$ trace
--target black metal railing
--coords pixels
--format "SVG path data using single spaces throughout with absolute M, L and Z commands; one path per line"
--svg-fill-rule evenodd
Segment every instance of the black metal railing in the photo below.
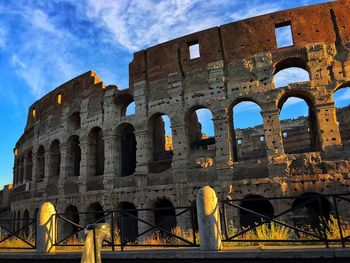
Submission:
M 223 236 L 222 241 L 227 243 L 266 244 L 281 244 L 294 243 L 294 245 L 320 245 L 324 244 L 327 248 L 331 245 L 336 245 L 344 247 L 350 243 L 350 213 L 348 209 L 350 201 L 350 193 L 346 194 L 337 194 L 323 195 L 310 193 L 299 196 L 281 197 L 266 198 L 255 196 L 249 198 L 233 200 L 225 200 L 221 201 L 221 221 Z M 285 207 L 276 213 L 275 213 L 272 207 Z M 342 205 L 342 209 L 338 208 Z
M 198 240 L 198 235 L 196 232 L 196 220 L 194 207 L 174 207 L 166 208 L 134 209 L 124 209 L 112 211 L 98 212 L 84 212 L 64 214 L 55 214 L 56 224 L 56 232 L 60 236 L 53 245 L 57 247 L 79 247 L 83 245 L 84 230 L 88 224 L 105 223 L 109 223 L 111 227 L 110 239 L 104 239 L 103 246 L 109 247 L 114 251 L 118 246 L 122 251 L 126 247 L 195 247 L 199 245 Z M 176 221 L 179 219 L 186 223 L 186 231 L 176 227 Z M 79 215 L 79 221 L 85 221 L 84 225 L 71 219 L 78 218 Z M 154 220 L 156 212 L 161 215 L 158 220 Z M 138 226 L 143 226 L 143 230 L 138 230 Z M 68 233 L 64 233 L 64 229 L 70 229 Z
M 36 227 L 37 221 L 36 219 L 0 219 L 0 250 L 29 250 L 36 249 L 36 243 L 37 231 Z

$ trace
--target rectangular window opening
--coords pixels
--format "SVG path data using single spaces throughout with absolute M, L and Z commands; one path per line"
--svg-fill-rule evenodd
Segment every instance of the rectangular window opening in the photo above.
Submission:
M 242 139 L 237 139 L 237 144 L 240 145 L 242 144 Z
M 287 132 L 283 132 L 283 138 L 287 138 L 288 136 Z
M 195 59 L 200 57 L 200 53 L 199 44 L 198 42 L 188 43 L 189 47 L 190 59 Z
M 32 115 L 35 120 L 36 117 L 36 109 L 33 109 L 32 111 Z
M 291 46 L 295 45 L 294 44 L 292 32 L 291 22 L 287 22 L 283 23 L 277 24 L 275 26 L 276 39 L 277 43 L 277 47 L 280 48 Z
M 260 142 L 264 142 L 265 139 L 264 136 L 260 136 Z
M 62 103 L 62 96 L 63 95 L 59 94 L 57 96 L 57 104 L 61 105 Z

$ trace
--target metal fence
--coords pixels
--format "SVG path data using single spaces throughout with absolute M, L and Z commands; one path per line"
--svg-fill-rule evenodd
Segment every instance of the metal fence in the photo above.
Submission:
M 31 250 L 36 249 L 36 239 L 37 235 L 36 226 L 37 221 L 34 217 L 34 219 L 15 219 L 17 220 L 9 219 L 0 219 L 0 249 L 13 250 Z
M 270 244 L 285 244 L 292 243 L 295 245 L 324 245 L 328 247 L 331 245 L 346 247 L 350 242 L 350 213 L 348 208 L 350 201 L 350 194 L 337 194 L 323 195 L 310 193 L 299 196 L 281 197 L 266 198 L 255 196 L 249 198 L 233 200 L 225 200 L 221 202 L 221 214 L 223 237 L 222 241 L 226 243 L 244 243 L 245 245 Z M 277 212 L 273 211 L 275 207 L 279 208 Z
M 79 247 L 83 245 L 84 230 L 88 224 L 105 223 L 109 223 L 111 227 L 110 239 L 104 239 L 103 246 L 108 247 L 113 251 L 117 248 L 123 250 L 127 247 L 195 247 L 199 245 L 196 230 L 196 220 L 194 207 L 174 207 L 168 208 L 135 209 L 125 209 L 112 211 L 84 212 L 75 213 L 55 214 L 56 223 L 58 238 L 54 244 L 57 247 Z M 175 228 L 178 220 L 185 222 L 186 229 Z M 84 225 L 76 221 L 85 221 Z M 161 215 L 156 218 L 156 214 Z M 138 228 L 142 225 L 142 229 Z M 141 215 L 147 215 L 146 217 Z

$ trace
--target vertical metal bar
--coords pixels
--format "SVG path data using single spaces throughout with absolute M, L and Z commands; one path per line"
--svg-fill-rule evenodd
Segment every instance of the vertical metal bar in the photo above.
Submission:
M 191 214 L 192 231 L 193 237 L 193 244 L 196 245 L 196 237 L 195 224 L 194 215 L 195 209 L 193 205 L 190 210 Z
M 225 238 L 227 239 L 229 238 L 228 233 L 227 223 L 227 219 L 225 205 L 226 200 L 225 199 L 222 203 L 223 217 L 224 224 L 223 225 L 225 229 Z
M 336 215 L 338 228 L 339 230 L 341 241 L 342 247 L 345 248 L 345 242 L 342 229 L 341 221 L 338 208 L 336 197 L 337 196 L 333 195 L 333 201 Z
M 121 247 L 121 251 L 125 250 L 124 249 L 124 213 L 122 208 L 120 211 L 120 219 L 121 217 L 120 228 L 121 228 L 120 231 L 121 235 L 120 233 Z
M 317 197 L 319 209 L 322 224 L 323 232 L 323 237 L 325 240 L 326 249 L 327 248 L 329 248 L 329 245 L 327 235 L 327 228 L 324 216 L 323 215 L 323 210 L 321 202 L 321 197 L 323 196 L 319 196 Z
M 114 240 L 115 242 L 114 235 L 114 213 L 112 210 L 111 219 L 111 237 L 112 247 L 112 251 L 115 251 L 115 245 Z

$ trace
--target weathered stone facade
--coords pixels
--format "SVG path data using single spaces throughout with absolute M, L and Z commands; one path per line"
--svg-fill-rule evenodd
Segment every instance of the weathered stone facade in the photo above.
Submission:
M 350 1 L 337 1 L 329 3 L 279 12 L 208 29 L 137 52 L 129 66 L 129 88 L 123 91 L 112 85 L 105 87 L 95 72 L 91 71 L 77 77 L 57 88 L 33 104 L 29 110 L 26 128 L 15 149 L 14 187 L 11 197 L 11 217 L 16 218 L 21 217 L 27 209 L 31 218 L 41 203 L 49 201 L 55 204 L 57 211 L 64 212 L 73 206 L 79 211 L 100 210 L 111 210 L 131 203 L 137 208 L 154 207 L 159 200 L 168 200 L 175 206 L 187 206 L 193 203 L 198 189 L 206 184 L 214 187 L 220 198 L 243 198 L 251 194 L 265 196 L 299 195 L 306 192 L 327 193 L 338 193 L 349 192 L 350 172 L 349 115 L 338 113 L 343 119 L 342 126 L 337 125 L 336 109 L 333 99 L 334 92 L 350 84 Z M 308 103 L 310 114 L 304 129 L 294 129 L 295 133 L 289 131 L 288 140 L 297 141 L 298 145 L 289 142 L 288 151 L 284 142 L 282 127 L 289 126 L 280 121 L 279 114 L 284 102 L 291 96 L 302 98 Z M 232 107 L 243 101 L 251 101 L 260 105 L 263 126 L 234 133 L 232 122 Z M 273 78 L 276 73 L 290 67 L 301 67 L 310 73 L 310 81 L 291 84 L 287 87 L 275 88 Z M 203 139 L 198 132 L 194 111 L 201 108 L 209 109 L 213 116 L 215 138 Z M 275 28 L 287 24 L 291 25 L 294 45 L 282 48 L 277 48 Z M 164 125 L 160 117 L 165 114 L 169 116 L 171 123 L 173 150 L 165 149 Z M 190 59 L 189 46 L 199 44 L 200 58 Z M 310 143 L 306 146 L 300 145 L 300 133 L 309 133 Z M 126 116 L 126 108 L 133 100 L 137 107 L 134 115 Z M 284 203 L 272 203 L 276 213 L 289 205 Z M 257 139 L 246 148 L 244 136 L 254 138 L 254 132 Z M 151 219 L 152 215 L 146 213 L 138 216 Z M 239 146 L 236 139 L 243 138 L 243 143 Z M 301 124 L 306 123 L 302 120 L 293 120 Z M 342 137 L 339 127 L 345 132 Z M 261 143 L 257 150 L 254 145 Z

